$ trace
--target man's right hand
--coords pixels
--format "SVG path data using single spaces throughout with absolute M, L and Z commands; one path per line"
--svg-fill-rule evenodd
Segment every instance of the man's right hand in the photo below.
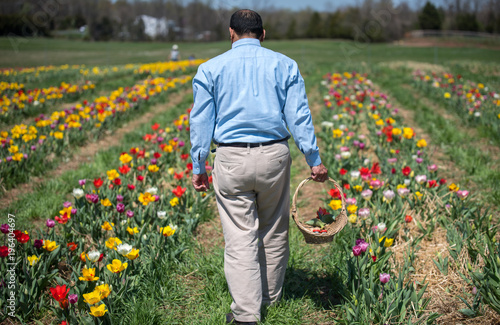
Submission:
M 314 181 L 319 182 L 325 182 L 328 178 L 328 171 L 326 167 L 322 164 L 319 164 L 321 165 L 311 167 L 311 176 Z
M 192 179 L 192 183 L 196 191 L 200 192 L 201 191 L 208 191 L 210 188 L 207 172 L 202 174 L 193 174 Z

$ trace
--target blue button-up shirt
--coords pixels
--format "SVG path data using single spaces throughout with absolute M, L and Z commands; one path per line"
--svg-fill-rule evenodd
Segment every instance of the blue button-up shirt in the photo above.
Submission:
M 308 165 L 317 166 L 321 163 L 303 79 L 295 61 L 281 54 L 262 47 L 258 39 L 244 38 L 232 43 L 232 49 L 200 65 L 197 73 L 193 80 L 194 105 L 190 113 L 191 156 L 193 163 L 193 174 L 201 174 L 205 172 L 205 162 L 209 153 L 211 141 L 218 143 L 230 143 L 234 142 L 257 143 L 286 138 L 290 136 L 289 129 L 300 151 L 305 155 Z

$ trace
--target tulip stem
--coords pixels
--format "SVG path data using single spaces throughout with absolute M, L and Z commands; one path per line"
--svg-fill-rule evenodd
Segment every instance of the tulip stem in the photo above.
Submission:
M 360 286 L 361 273 L 359 265 L 359 257 L 357 257 L 356 260 L 357 260 L 358 276 L 358 290 Z

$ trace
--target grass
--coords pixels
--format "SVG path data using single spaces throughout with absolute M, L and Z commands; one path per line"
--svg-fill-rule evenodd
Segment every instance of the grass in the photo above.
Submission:
M 328 40 L 290 40 L 274 41 L 264 41 L 264 46 L 283 53 L 296 60 L 303 69 L 310 65 L 339 63 L 348 64 L 347 68 L 356 68 L 360 62 L 373 63 L 400 60 L 408 60 L 438 63 L 453 60 L 472 60 L 483 63 L 490 62 L 500 63 L 499 50 L 476 48 L 430 48 L 410 47 L 388 44 L 364 44 L 350 41 Z M 118 42 L 90 42 L 40 38 L 27 39 L 17 47 L 13 46 L 9 38 L 0 38 L 0 67 L 24 67 L 44 65 L 80 64 L 93 65 L 116 65 L 130 63 L 143 63 L 159 61 L 167 60 L 172 43 L 160 43 L 156 42 L 144 43 Z M 181 55 L 185 58 L 192 54 L 199 58 L 209 58 L 222 53 L 230 48 L 229 41 L 204 43 L 179 43 Z

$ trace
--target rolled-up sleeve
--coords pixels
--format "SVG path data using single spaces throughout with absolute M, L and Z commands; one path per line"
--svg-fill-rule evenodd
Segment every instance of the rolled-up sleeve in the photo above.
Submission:
M 309 166 L 316 166 L 321 164 L 321 160 L 314 131 L 314 128 L 306 94 L 304 81 L 295 62 L 291 67 L 291 72 L 286 94 L 286 98 L 284 108 L 284 112 L 285 120 L 297 146 L 304 155 Z
M 193 165 L 193 174 L 202 174 L 206 172 L 205 166 L 205 162 L 209 153 L 215 126 L 215 103 L 213 95 L 213 86 L 201 64 L 193 80 L 193 92 L 194 104 L 190 114 L 190 126 L 191 154 Z

